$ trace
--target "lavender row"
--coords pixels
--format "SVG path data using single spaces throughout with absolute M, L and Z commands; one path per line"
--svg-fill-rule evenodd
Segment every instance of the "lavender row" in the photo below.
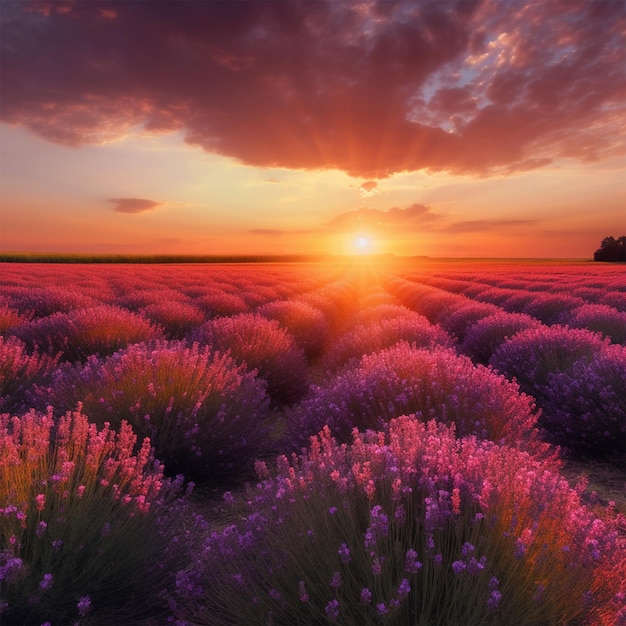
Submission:
M 534 397 L 542 411 L 539 424 L 546 432 L 546 438 L 570 451 L 609 458 L 620 463 L 626 453 L 626 407 L 623 400 L 626 396 L 626 347 L 610 342 L 608 326 L 612 324 L 620 331 L 621 314 L 607 316 L 604 335 L 586 328 L 574 328 L 558 325 L 547 326 L 528 314 L 507 312 L 492 304 L 476 302 L 465 296 L 397 277 L 389 278 L 387 288 L 402 302 L 424 315 L 433 323 L 438 323 L 457 338 L 460 351 L 468 355 L 475 362 L 493 366 L 509 378 L 517 381 L 522 391 Z M 588 323 L 594 331 L 596 324 Z

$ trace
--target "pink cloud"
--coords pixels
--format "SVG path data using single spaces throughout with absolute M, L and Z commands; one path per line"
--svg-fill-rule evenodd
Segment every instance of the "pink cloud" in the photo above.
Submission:
M 378 181 L 366 181 L 360 185 L 360 188 L 366 192 L 370 193 L 374 191 L 378 185 Z
M 117 198 L 108 200 L 116 205 L 113 210 L 117 212 L 134 214 L 141 213 L 155 209 L 157 207 L 162 205 L 163 203 L 145 199 L 129 198 Z
M 51 141 L 72 145 L 103 143 L 139 128 L 154 132 L 185 131 L 187 142 L 255 166 L 342 170 L 356 177 L 379 180 L 396 172 L 422 169 L 484 175 L 536 168 L 559 158 L 597 159 L 624 152 L 625 67 L 624 13 L 622 3 L 610 0 L 534 2 L 437 1 L 359 2 L 250 2 L 244 11 L 233 2 L 196 2 L 122 3 L 111 0 L 69 1 L 62 3 L 3 3 L 1 121 L 25 126 Z

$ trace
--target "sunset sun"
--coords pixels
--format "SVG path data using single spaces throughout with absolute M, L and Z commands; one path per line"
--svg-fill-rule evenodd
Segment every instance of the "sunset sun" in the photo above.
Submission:
M 352 249 L 354 253 L 363 255 L 372 253 L 375 247 L 373 239 L 370 235 L 361 234 L 353 237 L 351 244 Z

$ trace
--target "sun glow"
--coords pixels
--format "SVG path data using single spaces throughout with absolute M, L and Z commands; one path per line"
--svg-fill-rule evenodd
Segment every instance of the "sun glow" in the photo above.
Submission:
M 353 253 L 360 254 L 370 254 L 373 252 L 375 247 L 373 239 L 368 235 L 364 234 L 360 234 L 352 238 L 351 246 Z

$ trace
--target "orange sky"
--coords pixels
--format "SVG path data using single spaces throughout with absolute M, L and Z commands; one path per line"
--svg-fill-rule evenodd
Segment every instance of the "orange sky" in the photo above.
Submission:
M 210 2 L 26 1 L 2 0 L 0 66 L 0 250 L 7 251 L 234 254 L 356 252 L 358 237 L 367 251 L 405 255 L 456 256 L 590 257 L 604 236 L 626 233 L 624 110 L 626 101 L 625 5 L 618 1 L 435 1 L 338 2 L 334 0 Z

